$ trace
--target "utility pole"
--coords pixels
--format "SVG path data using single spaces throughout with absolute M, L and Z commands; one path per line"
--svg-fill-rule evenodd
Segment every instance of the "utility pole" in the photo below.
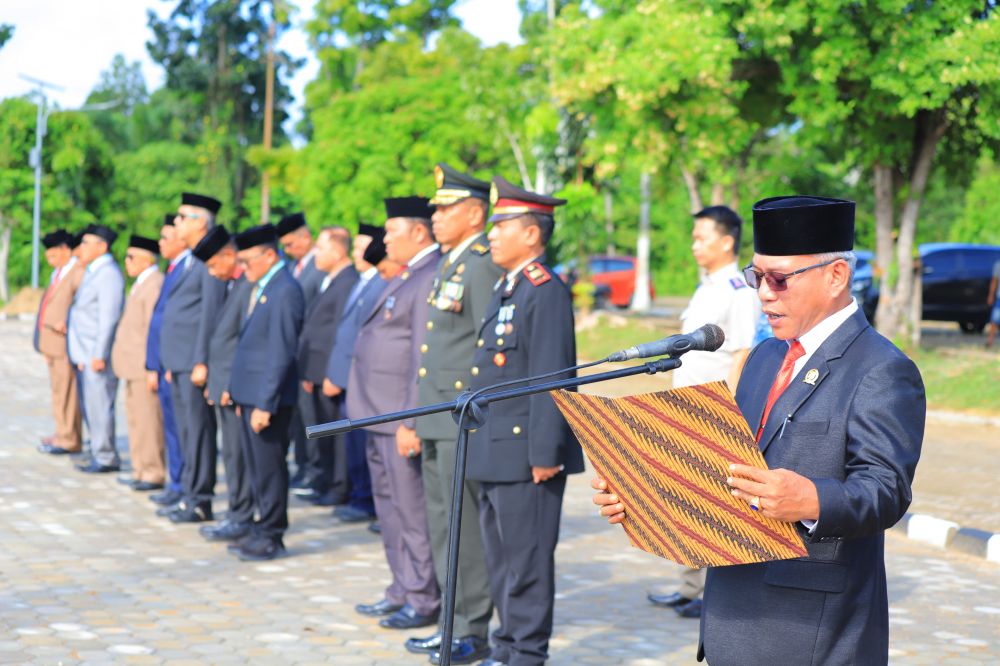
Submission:
M 272 145 L 274 90 L 274 46 L 277 18 L 273 15 L 268 30 L 266 65 L 265 100 L 264 114 L 263 145 L 265 151 L 270 152 Z M 266 224 L 270 216 L 269 191 L 269 174 L 266 163 L 261 175 L 261 224 Z

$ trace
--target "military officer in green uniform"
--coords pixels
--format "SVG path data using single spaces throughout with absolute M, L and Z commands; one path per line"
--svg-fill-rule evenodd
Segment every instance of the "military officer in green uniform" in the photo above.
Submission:
M 418 373 L 419 404 L 430 404 L 454 399 L 469 386 L 479 369 L 472 367 L 478 329 L 487 312 L 494 285 L 503 272 L 491 259 L 485 227 L 489 206 L 490 185 L 441 163 L 434 168 L 437 190 L 431 202 L 437 207 L 432 219 L 435 238 L 446 251 L 439 265 L 428 301 L 429 313 Z M 478 521 L 478 483 L 470 480 L 465 483 L 457 590 L 451 663 L 469 663 L 489 657 L 487 626 L 493 611 Z M 456 451 L 457 427 L 449 412 L 418 418 L 415 430 L 422 441 L 422 473 L 435 571 L 441 589 L 445 589 L 449 521 Z M 406 646 L 409 651 L 432 654 L 441 649 L 441 630 L 429 637 L 408 639 Z

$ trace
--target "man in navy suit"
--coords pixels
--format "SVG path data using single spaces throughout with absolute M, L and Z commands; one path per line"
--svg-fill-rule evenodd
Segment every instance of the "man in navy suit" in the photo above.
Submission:
M 911 483 L 920 452 L 926 410 L 923 384 L 916 366 L 901 352 L 871 327 L 849 293 L 853 268 L 854 202 L 796 195 L 766 199 L 754 205 L 754 259 L 744 272 L 748 285 L 756 289 L 775 336 L 757 346 L 749 355 L 735 398 L 755 437 L 769 467 L 768 471 L 733 464 L 729 483 L 734 494 L 764 516 L 794 524 L 807 545 L 807 558 L 709 569 L 706 583 L 698 658 L 713 664 L 885 664 L 888 660 L 888 609 L 884 553 L 884 531 L 901 519 L 911 500 Z M 625 508 L 602 479 L 594 479 L 595 502 L 610 522 L 621 522 Z
M 147 385 L 150 391 L 156 391 L 162 408 L 165 437 L 165 444 L 168 472 L 168 477 L 165 490 L 150 496 L 150 500 L 165 507 L 175 505 L 183 498 L 182 477 L 184 464 L 178 431 L 178 427 L 169 385 L 165 379 L 165 370 L 160 360 L 160 342 L 164 311 L 169 297 L 178 280 L 183 273 L 182 269 L 190 252 L 183 240 L 179 238 L 174 224 L 175 214 L 167 213 L 159 237 L 160 255 L 169 262 L 163 285 L 154 309 L 147 339 L 146 361 Z
M 248 536 L 233 545 L 232 550 L 241 560 L 271 560 L 284 554 L 283 535 L 288 526 L 287 510 L 289 477 L 286 460 L 289 444 L 289 424 L 298 394 L 298 378 L 296 368 L 296 353 L 304 316 L 305 304 L 301 288 L 278 254 L 276 233 L 272 224 L 249 228 L 236 236 L 239 263 L 244 267 L 247 280 L 252 283 L 246 316 L 235 352 L 229 386 L 229 393 L 241 419 L 241 438 L 258 516 Z

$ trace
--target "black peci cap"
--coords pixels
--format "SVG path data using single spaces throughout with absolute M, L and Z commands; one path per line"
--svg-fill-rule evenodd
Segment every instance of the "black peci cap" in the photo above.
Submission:
M 160 253 L 159 245 L 157 240 L 137 235 L 131 235 L 129 242 L 129 248 L 135 248 L 147 251 L 158 256 Z
M 43 236 L 41 240 L 45 248 L 48 249 L 64 245 L 70 248 L 75 247 L 74 242 L 74 235 L 63 229 L 58 229 Z
M 206 209 L 213 214 L 217 214 L 222 205 L 220 201 L 212 197 L 194 193 L 184 192 L 182 195 L 182 205 L 190 205 Z
M 105 225 L 95 224 L 89 225 L 83 230 L 82 235 L 95 235 L 106 241 L 109 246 L 113 244 L 117 238 L 118 234 Z
M 384 239 L 385 233 L 383 228 L 376 227 L 372 227 L 372 233 L 368 234 L 373 238 L 371 242 L 366 248 L 363 254 L 363 259 L 370 264 L 376 265 L 382 261 L 387 255 L 386 247 L 384 243 Z
M 762 255 L 773 256 L 809 255 L 853 250 L 855 230 L 855 205 L 853 201 L 823 197 L 803 196 L 783 196 L 764 199 L 753 205 L 754 252 Z
M 252 227 L 236 235 L 234 241 L 238 250 L 244 250 L 261 245 L 275 245 L 278 239 L 275 227 L 270 224 L 265 224 Z
M 435 166 L 434 173 L 437 190 L 434 196 L 429 202 L 433 205 L 450 205 L 467 198 L 476 198 L 485 202 L 489 202 L 490 183 L 459 172 L 442 161 Z
M 381 234 L 384 234 L 384 228 L 365 223 L 359 223 L 358 228 L 357 235 L 361 235 L 368 236 L 373 238 Z
M 223 225 L 216 225 L 202 238 L 192 252 L 194 256 L 203 262 L 207 262 L 224 247 L 229 243 L 232 238 Z
M 175 224 L 176 213 L 169 213 L 164 215 L 164 221 L 162 226 L 174 226 Z
M 384 202 L 387 219 L 403 217 L 420 218 L 430 220 L 435 208 L 430 205 L 429 201 L 426 197 L 416 196 L 407 196 L 409 197 L 385 198 Z
M 305 214 L 301 212 L 296 212 L 282 217 L 276 227 L 276 231 L 278 238 L 280 238 L 307 225 Z

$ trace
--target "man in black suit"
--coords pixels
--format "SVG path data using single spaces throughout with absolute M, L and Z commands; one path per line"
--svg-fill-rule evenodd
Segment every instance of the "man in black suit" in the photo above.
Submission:
M 766 517 L 792 523 L 806 543 L 808 558 L 709 568 L 705 590 L 698 658 L 717 664 L 885 664 L 888 660 L 889 628 L 883 533 L 903 516 L 911 500 L 911 483 L 920 452 L 925 418 L 925 394 L 918 369 L 906 356 L 871 327 L 849 291 L 854 263 L 854 202 L 835 199 L 797 196 L 764 199 L 753 206 L 755 257 L 743 273 L 749 286 L 756 289 L 775 336 L 761 343 L 750 353 L 735 396 L 768 465 L 768 471 L 733 464 L 729 481 L 733 494 Z M 612 524 L 623 521 L 626 508 L 601 479 L 594 479 L 595 503 Z
M 241 419 L 241 441 L 252 481 L 253 494 L 258 516 L 249 535 L 230 547 L 241 560 L 271 560 L 285 553 L 282 537 L 288 526 L 287 508 L 289 479 L 286 459 L 289 443 L 288 427 L 298 392 L 298 382 L 295 359 L 305 308 L 302 290 L 278 254 L 276 233 L 273 225 L 260 225 L 236 235 L 239 264 L 244 267 L 247 280 L 253 283 L 233 363 L 229 392 Z
M 567 475 L 584 471 L 581 447 L 548 393 L 493 403 L 487 423 L 471 434 L 468 462 L 468 477 L 480 482 L 480 524 L 492 597 L 501 623 L 492 635 L 492 653 L 486 664 L 542 664 L 548 657 L 548 642 L 552 631 L 555 583 L 554 551 L 558 540 L 562 501 Z M 523 190 L 498 177 L 494 179 L 491 198 L 494 205 L 493 226 L 488 236 L 493 261 L 504 270 L 478 333 L 477 350 L 472 362 L 472 390 L 500 382 L 546 373 L 576 364 L 574 321 L 571 296 L 565 284 L 543 263 L 545 249 L 553 232 L 555 208 L 567 202 Z
M 350 233 L 344 228 L 335 226 L 323 229 L 317 239 L 314 264 L 327 275 L 320 285 L 319 292 L 312 304 L 308 307 L 298 347 L 298 370 L 301 384 L 300 413 L 311 415 L 315 421 L 304 424 L 326 423 L 339 419 L 343 397 L 327 397 L 322 390 L 327 365 L 345 307 L 358 276 L 349 256 L 351 241 Z M 328 506 L 346 503 L 349 493 L 347 456 L 343 435 L 307 441 L 304 483 L 312 492 L 298 496 L 317 505 Z

